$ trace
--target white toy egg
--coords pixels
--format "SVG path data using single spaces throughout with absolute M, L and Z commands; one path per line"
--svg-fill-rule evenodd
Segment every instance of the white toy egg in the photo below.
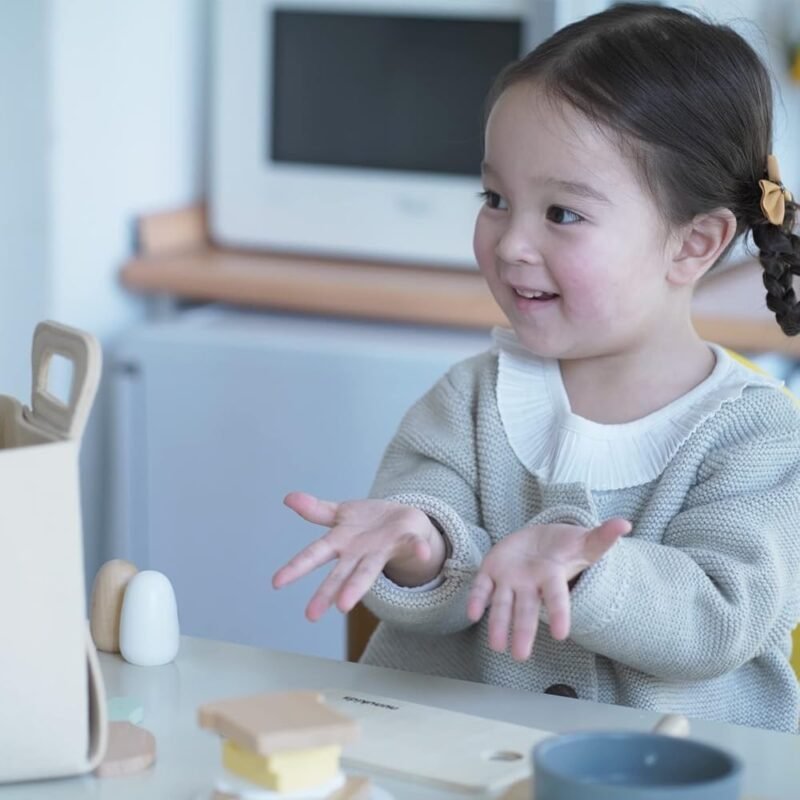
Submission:
M 168 578 L 162 573 L 152 570 L 144 570 L 133 576 L 128 583 L 123 600 L 119 632 L 119 643 L 121 655 L 129 663 L 141 666 L 156 666 L 170 663 L 178 653 L 180 636 L 177 603 L 174 590 Z

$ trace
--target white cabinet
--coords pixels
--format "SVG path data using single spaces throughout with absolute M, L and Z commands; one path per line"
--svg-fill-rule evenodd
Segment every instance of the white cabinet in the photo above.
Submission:
M 113 531 L 114 555 L 132 559 L 141 568 L 162 570 L 175 584 L 183 633 L 336 658 L 345 657 L 345 619 L 335 610 L 313 625 L 303 617 L 303 608 L 320 579 L 318 574 L 276 593 L 269 582 L 275 569 L 323 530 L 299 519 L 281 504 L 289 490 L 302 489 L 333 500 L 365 496 L 381 455 L 407 407 L 455 362 L 489 346 L 489 333 L 250 312 L 208 307 L 184 312 L 172 320 L 144 324 L 121 337 L 107 367 L 113 383 L 114 456 Z

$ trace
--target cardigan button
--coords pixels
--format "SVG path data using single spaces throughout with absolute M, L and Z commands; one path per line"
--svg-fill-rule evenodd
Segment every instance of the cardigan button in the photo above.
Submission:
M 576 700 L 578 697 L 576 690 L 572 687 L 568 685 L 559 683 L 560 684 L 554 684 L 547 688 L 544 693 L 546 694 L 571 698 Z

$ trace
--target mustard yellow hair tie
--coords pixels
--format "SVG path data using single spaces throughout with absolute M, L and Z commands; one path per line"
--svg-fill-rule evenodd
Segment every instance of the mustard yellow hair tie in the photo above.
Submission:
M 785 214 L 785 204 L 792 200 L 792 195 L 781 182 L 778 161 L 775 155 L 769 154 L 767 161 L 767 169 L 768 179 L 763 179 L 759 181 L 761 192 L 760 206 L 767 219 L 774 225 L 782 225 Z

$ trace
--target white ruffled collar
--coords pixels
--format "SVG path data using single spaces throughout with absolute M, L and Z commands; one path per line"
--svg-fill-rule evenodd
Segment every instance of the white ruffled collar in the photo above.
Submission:
M 716 363 L 710 375 L 686 394 L 647 416 L 623 424 L 605 424 L 592 421 L 572 412 L 557 360 L 541 358 L 523 347 L 511 330 L 496 328 L 493 332 L 494 347 L 498 354 L 497 400 L 500 415 L 510 446 L 523 465 L 532 473 L 550 482 L 561 483 L 581 482 L 594 490 L 615 490 L 647 483 L 660 475 L 681 445 L 699 425 L 727 402 L 738 399 L 745 387 L 753 385 L 782 386 L 780 381 L 757 373 L 738 362 L 721 346 L 709 343 L 716 357 Z

